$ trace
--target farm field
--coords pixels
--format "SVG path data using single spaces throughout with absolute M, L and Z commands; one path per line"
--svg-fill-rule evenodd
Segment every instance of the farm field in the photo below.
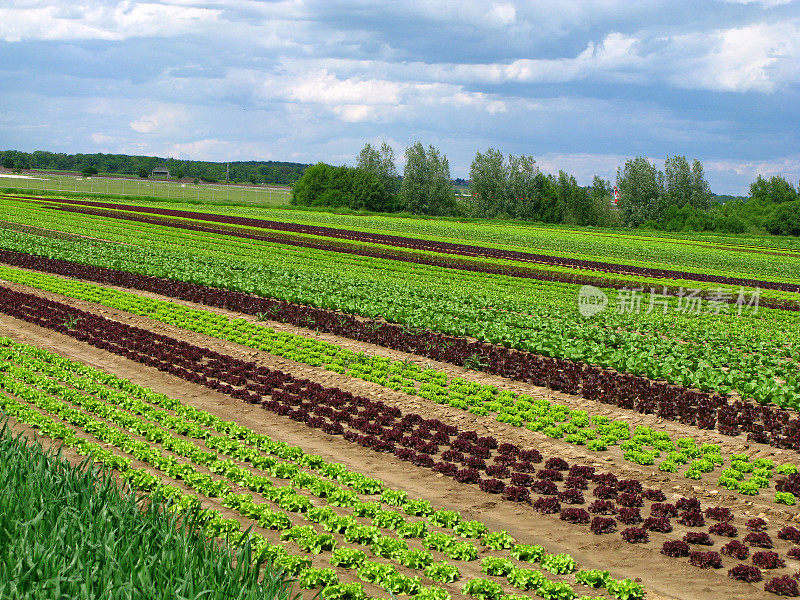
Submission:
M 798 372 L 800 317 L 800 252 L 789 239 L 730 236 L 690 236 L 575 230 L 518 224 L 486 224 L 173 203 L 41 198 L 29 194 L 0 196 L 0 407 L 12 427 L 106 466 L 138 493 L 164 495 L 173 511 L 207 508 L 204 532 L 237 547 L 245 540 L 277 570 L 296 579 L 295 592 L 330 599 L 389 598 L 508 600 L 528 598 L 768 598 L 797 595 L 800 560 Z M 608 303 L 583 315 L 587 293 Z
M 161 180 L 107 176 L 83 177 L 82 175 L 32 171 L 23 175 L 0 172 L 0 189 L 15 189 L 24 193 L 39 193 L 44 192 L 131 196 L 138 197 L 146 197 L 150 196 L 170 201 L 184 201 L 196 204 L 212 203 L 217 204 L 234 203 L 238 204 L 271 205 L 287 205 L 291 191 L 284 186 L 260 186 L 204 183 L 200 184 Z

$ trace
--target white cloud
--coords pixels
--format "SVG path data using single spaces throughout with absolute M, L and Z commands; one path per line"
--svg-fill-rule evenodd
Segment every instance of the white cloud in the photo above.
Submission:
M 106 134 L 102 133 L 91 133 L 91 138 L 94 143 L 99 145 L 102 144 L 106 144 L 115 140 L 115 138 Z
M 757 175 L 769 176 L 780 175 L 789 180 L 793 185 L 800 177 L 800 154 L 796 154 L 769 160 L 753 161 L 734 159 L 721 159 L 704 161 L 704 167 L 707 171 L 721 173 L 730 172 L 740 175 L 747 175 L 751 181 L 755 179 Z
M 574 175 L 578 181 L 585 185 L 590 183 L 595 174 L 607 179 L 614 180 L 617 167 L 624 164 L 629 157 L 619 154 L 566 153 L 546 153 L 536 157 L 537 164 L 542 171 L 556 175 L 560 169 Z
M 333 74 L 324 69 L 313 73 L 305 74 L 291 85 L 287 91 L 287 98 L 301 102 L 336 105 L 365 103 L 372 104 L 396 104 L 400 101 L 401 87 L 400 83 L 375 79 L 359 80 L 355 78 L 339 79 Z
M 514 5 L 510 3 L 497 3 L 492 5 L 491 9 L 486 14 L 489 21 L 502 26 L 507 26 L 513 24 L 516 20 L 516 9 Z
M 176 132 L 180 130 L 188 120 L 188 113 L 186 107 L 170 106 L 164 105 L 153 110 L 130 122 L 130 126 L 135 132 L 147 134 Z
M 725 2 L 739 4 L 759 4 L 766 8 L 770 8 L 774 7 L 788 4 L 792 2 L 792 0 L 722 0 Z
M 385 77 L 401 80 L 421 80 L 429 82 L 446 82 L 457 85 L 473 83 L 497 85 L 507 83 L 539 83 L 566 82 L 584 79 L 596 79 L 629 80 L 636 75 L 636 70 L 646 65 L 646 59 L 638 54 L 639 41 L 635 38 L 616 32 L 607 34 L 600 43 L 589 42 L 584 50 L 574 57 L 547 59 L 532 59 L 522 58 L 503 63 L 392 62 L 384 60 L 320 59 L 302 60 L 283 67 L 290 71 L 300 69 L 308 71 L 314 65 L 324 64 L 329 71 L 343 72 L 355 75 L 359 74 L 380 73 Z
M 677 36 L 673 41 L 676 50 L 682 48 L 688 51 L 685 58 L 676 60 L 674 69 L 668 80 L 676 86 L 737 92 L 748 91 L 773 92 L 781 86 L 795 84 L 800 80 L 800 20 L 771 24 L 760 23 L 744 27 L 719 30 L 709 36 L 705 34 L 694 34 L 687 36 Z
M 273 158 L 273 153 L 258 143 L 235 143 L 217 138 L 207 138 L 198 140 L 173 144 L 166 149 L 165 155 L 196 160 L 224 161 L 229 160 L 268 160 Z
M 125 0 L 109 4 L 96 0 L 85 0 L 74 3 L 34 0 L 26 2 L 13 2 L 11 7 L 0 8 L 0 37 L 7 42 L 15 42 L 33 40 L 59 41 L 72 40 L 97 40 L 118 41 L 136 37 L 159 37 L 198 32 L 198 28 L 212 26 L 218 21 L 219 11 L 206 8 Z
M 461 86 L 444 83 L 412 82 L 373 78 L 363 79 L 356 77 L 340 78 L 326 68 L 306 73 L 299 77 L 287 77 L 269 76 L 259 83 L 257 73 L 238 71 L 232 74 L 239 85 L 247 81 L 252 82 L 264 101 L 281 101 L 289 104 L 316 105 L 326 109 L 345 122 L 390 122 L 405 112 L 422 110 L 427 106 L 467 107 L 492 114 L 506 111 L 505 103 L 489 94 L 467 91 Z

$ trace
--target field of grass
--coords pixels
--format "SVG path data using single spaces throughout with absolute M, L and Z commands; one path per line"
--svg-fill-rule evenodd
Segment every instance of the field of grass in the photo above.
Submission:
M 67 192 L 75 194 L 128 196 L 137 197 L 151 197 L 166 200 L 191 202 L 195 204 L 202 203 L 266 206 L 278 206 L 288 204 L 290 193 L 288 188 L 280 186 L 261 186 L 203 183 L 199 184 L 147 179 L 123 178 L 108 176 L 87 178 L 73 175 L 31 172 L 20 176 L 0 172 L 0 188 L 12 189 L 25 194 L 35 194 L 43 192 Z
M 184 513 L 183 518 L 166 511 L 163 497 L 144 500 L 130 489 L 123 489 L 110 474 L 101 472 L 87 463 L 72 465 L 58 453 L 46 452 L 37 442 L 12 434 L 5 423 L 0 423 L 0 588 L 0 597 L 10 600 L 26 598 L 48 600 L 86 599 L 115 600 L 147 598 L 178 599 L 205 597 L 211 598 L 288 600 L 290 584 L 268 571 L 262 578 L 249 546 L 233 552 L 204 537 L 202 516 L 197 510 Z

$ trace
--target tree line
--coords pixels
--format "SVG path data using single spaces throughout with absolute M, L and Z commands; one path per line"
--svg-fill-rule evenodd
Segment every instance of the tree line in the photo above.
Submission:
M 345 207 L 358 210 L 483 218 L 498 218 L 584 226 L 616 226 L 674 231 L 767 232 L 785 235 L 800 235 L 800 196 L 795 188 L 781 176 L 760 177 L 751 185 L 749 197 L 715 196 L 711 191 L 701 162 L 677 155 L 666 158 L 663 171 L 645 157 L 630 158 L 618 169 L 615 182 L 620 200 L 615 204 L 612 183 L 596 175 L 590 186 L 579 186 L 574 176 L 562 170 L 557 175 L 542 173 L 532 155 L 505 156 L 497 148 L 477 153 L 471 164 L 468 180 L 451 181 L 447 157 L 434 147 L 417 142 L 405 150 L 406 164 L 401 177 L 396 170 L 394 150 L 385 142 L 378 149 L 368 143 L 361 149 L 355 167 L 336 167 L 322 163 L 310 167 L 293 187 L 292 203 L 296 205 Z M 454 184 L 468 185 L 469 194 L 465 197 L 454 194 Z
M 629 159 L 617 172 L 617 185 L 620 192 L 619 209 L 621 224 L 630 227 L 643 227 L 671 231 L 717 231 L 727 233 L 766 232 L 783 235 L 800 235 L 800 195 L 793 185 L 778 174 L 766 179 L 760 175 L 751 185 L 748 198 L 725 198 L 724 202 L 712 194 L 699 159 L 694 159 L 691 164 L 681 155 L 666 158 L 664 172 L 644 157 Z
M 187 177 L 214 183 L 226 180 L 226 170 L 229 181 L 241 182 L 290 185 L 298 181 L 309 164 L 269 161 L 239 161 L 226 163 L 203 161 L 196 161 L 146 156 L 132 156 L 120 154 L 69 154 L 38 151 L 30 153 L 12 150 L 0 151 L 0 162 L 5 168 L 24 170 L 30 169 L 78 172 L 89 174 L 148 176 L 155 167 L 166 166 L 172 177 L 179 179 Z

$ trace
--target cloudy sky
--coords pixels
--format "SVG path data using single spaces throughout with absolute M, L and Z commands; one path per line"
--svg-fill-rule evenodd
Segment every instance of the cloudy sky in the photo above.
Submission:
M 658 162 L 672 154 L 701 159 L 715 193 L 745 193 L 756 174 L 782 174 L 796 184 L 800 175 L 800 0 L 592 1 L 577 0 L 512 2 L 429 0 L 380 1 L 134 0 L 3 0 L 0 4 L 0 149 L 143 154 L 205 160 L 279 160 L 351 164 L 365 142 L 389 141 L 399 156 L 415 139 L 438 147 L 449 157 L 452 175 L 466 177 L 474 154 L 493 146 L 506 154 L 531 154 L 544 171 L 566 170 L 588 184 L 595 173 L 610 179 L 627 157 L 645 155 Z

